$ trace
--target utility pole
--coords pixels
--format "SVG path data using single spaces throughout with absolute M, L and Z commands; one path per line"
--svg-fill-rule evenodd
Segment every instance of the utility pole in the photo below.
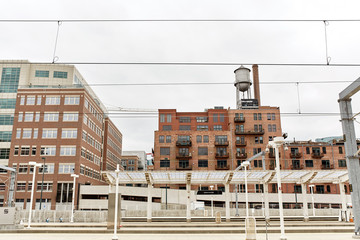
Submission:
M 338 103 L 339 103 L 341 118 L 342 128 L 344 136 L 345 146 L 346 160 L 348 171 L 349 176 L 350 190 L 352 202 L 354 219 L 355 228 L 354 232 L 357 238 L 360 234 L 360 177 L 358 173 L 360 172 L 359 157 L 357 149 L 357 145 L 355 132 L 354 125 L 354 117 L 352 110 L 351 97 L 360 90 L 360 78 L 359 78 L 351 84 L 341 92 L 340 91 Z

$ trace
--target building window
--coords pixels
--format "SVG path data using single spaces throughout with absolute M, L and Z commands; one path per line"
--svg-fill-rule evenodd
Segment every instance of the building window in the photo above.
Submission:
M 167 122 L 171 122 L 172 120 L 171 116 L 173 116 L 171 114 L 167 114 Z
M 38 138 L 38 129 L 36 128 L 34 128 L 33 134 L 33 138 L 36 139 Z
M 25 139 L 30 139 L 32 135 L 32 129 L 23 129 L 23 134 L 22 138 Z
M 316 185 L 316 193 L 321 194 L 325 193 L 324 185 Z
M 35 72 L 35 77 L 49 77 L 49 71 L 37 70 Z
M 40 95 L 38 95 L 37 98 L 37 105 L 41 105 L 42 96 Z
M 166 143 L 171 143 L 171 135 L 167 135 L 166 138 Z
M 325 155 L 326 153 L 326 147 L 322 147 L 322 150 Z
M 39 122 L 40 118 L 40 112 L 36 112 L 35 115 L 35 122 Z
M 75 173 L 74 172 L 75 164 L 59 164 L 59 169 L 58 173 L 61 174 Z
M 218 114 L 213 114 L 213 120 L 214 124 L 216 122 L 218 122 Z
M 12 132 L 10 131 L 0 131 L 0 142 L 11 142 Z
M 55 78 L 61 78 L 66 79 L 67 78 L 67 74 L 69 73 L 65 72 L 59 71 L 54 71 L 53 76 Z
M 256 193 L 263 193 L 264 191 L 263 184 L 258 184 L 254 185 L 256 186 Z
M 24 174 L 25 172 L 25 175 L 28 171 L 28 165 L 26 164 L 19 164 L 18 172 Z
M 198 155 L 208 155 L 208 148 L 206 147 L 198 147 Z
M 222 125 L 214 125 L 214 131 L 222 131 Z
M 343 149 L 340 145 L 338 149 L 339 149 L 339 154 L 343 154 Z
M 165 122 L 165 114 L 160 114 L 160 122 Z
M 204 143 L 208 143 L 209 141 L 209 136 L 208 135 L 204 135 L 203 137 L 203 141 Z
M 17 92 L 19 81 L 20 72 L 20 68 L 3 68 L 2 73 L 0 88 L 0 92 L 3 93 L 13 93 Z
M 224 117 L 225 118 L 224 114 L 220 114 L 220 122 L 224 122 L 225 121 Z
M 189 117 L 180 117 L 179 120 L 180 123 L 190 123 L 191 122 L 191 118 Z
M 61 146 L 60 149 L 60 156 L 76 156 L 76 147 L 74 146 Z
M 46 99 L 45 104 L 48 105 L 60 105 L 60 96 L 46 96 Z
M 43 156 L 55 156 L 56 154 L 56 147 L 54 146 L 42 146 L 41 148 L 40 155 Z
M 14 115 L 6 115 L 0 114 L 0 125 L 13 125 Z
M 20 98 L 20 105 L 24 105 L 25 103 L 25 97 L 23 94 Z
M 275 120 L 275 113 L 272 113 L 271 115 L 271 119 L 274 120 Z
M 168 147 L 161 147 L 160 150 L 160 155 L 170 155 L 170 148 Z
M 273 124 L 272 127 L 272 132 L 276 132 L 276 124 Z
M 198 160 L 198 167 L 208 167 L 208 160 Z
M 271 120 L 271 113 L 267 113 L 267 120 Z
M 263 167 L 262 160 L 254 160 L 254 167 L 257 168 L 262 168 Z
M 160 167 L 168 167 L 166 168 L 170 167 L 170 160 L 166 159 L 164 160 L 160 160 Z
M 34 113 L 32 112 L 27 112 L 25 113 L 24 122 L 32 122 L 33 120 Z
M 79 105 L 80 101 L 80 96 L 65 96 L 64 103 L 64 105 Z
M 254 113 L 253 116 L 254 120 L 257 120 L 257 113 Z
M 26 183 L 20 183 L 18 182 L 17 184 L 16 191 L 25 191 L 26 189 Z
M 57 129 L 48 129 L 44 128 L 42 131 L 42 138 L 45 139 L 53 139 L 57 138 Z
M 305 166 L 308 167 L 313 167 L 313 160 L 305 160 Z
M 36 146 L 33 146 L 32 148 L 31 155 L 34 156 L 36 155 L 36 148 L 37 150 Z
M 45 122 L 49 122 L 51 121 L 55 122 L 59 120 L 59 115 L 58 111 L 57 113 L 49 113 L 45 112 L 44 115 L 44 120 Z
M 310 154 L 310 148 L 308 147 L 306 147 L 306 154 Z
M 19 112 L 18 115 L 18 122 L 22 122 L 23 120 L 23 112 Z
M 10 149 L 11 148 L 1 148 L 0 151 L 0 159 L 9 159 Z
M 20 155 L 23 156 L 29 156 L 30 154 L 30 147 L 21 147 Z
M 16 101 L 16 99 L 8 99 L 2 98 L 4 99 L 0 99 L 0 109 L 15 109 Z
M 19 146 L 15 146 L 14 149 L 14 156 L 17 156 L 19 153 Z
M 202 141 L 202 136 L 201 135 L 197 135 L 196 137 L 196 141 L 197 143 L 201 143 Z
M 76 139 L 77 137 L 77 129 L 62 129 L 62 139 Z
M 171 131 L 172 130 L 172 126 L 170 125 L 163 125 L 162 128 L 163 131 Z
M 339 167 L 346 167 L 347 165 L 346 164 L 346 160 L 342 159 L 343 160 L 338 160 L 338 163 Z
M 27 96 L 27 103 L 25 104 L 30 105 L 35 105 L 35 96 Z
M 160 135 L 159 138 L 159 143 L 164 143 L 164 139 L 165 139 L 163 135 Z
M 197 127 L 197 131 L 208 131 L 208 126 L 206 125 L 198 125 Z
M 36 191 L 52 191 L 53 187 L 53 183 L 51 182 L 43 182 L 45 183 L 39 182 L 41 183 L 37 183 Z
M 179 131 L 180 130 L 188 131 L 191 130 L 191 125 L 180 125 L 179 127 Z
M 258 120 L 262 120 L 262 114 L 260 113 L 258 113 Z
M 207 122 L 208 122 L 208 117 L 196 117 L 196 121 L 200 123 Z
M 63 118 L 64 123 L 65 121 L 67 122 L 72 121 L 77 122 L 78 120 L 78 116 L 80 115 L 76 112 L 77 113 L 65 113 L 64 111 Z
M 58 183 L 57 186 L 56 202 L 61 203 L 72 202 L 72 197 L 73 183 Z

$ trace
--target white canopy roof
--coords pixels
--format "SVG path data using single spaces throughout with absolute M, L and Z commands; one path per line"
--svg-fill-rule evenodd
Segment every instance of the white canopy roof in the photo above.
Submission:
M 136 184 L 184 184 L 188 183 L 195 184 L 222 184 L 220 183 L 239 184 L 245 182 L 245 171 L 183 171 L 149 171 L 145 172 L 127 171 L 121 171 L 119 174 L 119 184 L 125 184 L 129 183 Z M 312 171 L 284 170 L 281 173 L 281 179 L 282 183 L 294 183 L 298 184 L 303 183 L 333 183 L 348 182 L 348 170 L 316 170 Z M 276 183 L 276 174 L 274 170 L 264 170 L 260 171 L 252 170 L 247 170 L 247 179 L 248 183 Z M 116 173 L 113 171 L 104 171 L 102 173 L 109 184 L 115 184 Z

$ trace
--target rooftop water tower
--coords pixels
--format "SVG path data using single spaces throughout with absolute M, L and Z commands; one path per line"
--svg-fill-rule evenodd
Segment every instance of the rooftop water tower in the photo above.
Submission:
M 236 88 L 236 103 L 237 109 L 241 109 L 241 99 L 245 99 L 245 91 L 247 94 L 247 98 L 249 99 L 251 98 L 251 94 L 250 87 L 252 84 L 251 80 L 250 79 L 250 72 L 251 70 L 241 65 L 239 68 L 234 71 L 235 75 L 235 81 L 234 85 Z M 239 95 L 243 94 L 242 95 L 242 96 Z

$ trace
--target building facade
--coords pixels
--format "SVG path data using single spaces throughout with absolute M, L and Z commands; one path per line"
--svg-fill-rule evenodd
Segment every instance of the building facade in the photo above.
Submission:
M 17 176 L 15 188 L 15 205 L 28 208 L 29 206 L 32 183 L 33 168 L 28 162 L 35 162 L 42 165 L 35 172 L 35 181 L 34 206 L 39 207 L 41 201 L 42 208 L 53 209 L 67 209 L 71 206 L 73 186 L 73 178 L 71 174 L 80 175 L 76 180 L 75 206 L 78 199 L 78 189 L 85 184 L 104 184 L 100 174 L 104 167 L 111 165 L 106 162 L 110 159 L 104 156 L 104 146 L 109 143 L 102 141 L 108 130 L 104 124 L 108 119 L 106 109 L 74 66 L 63 65 L 32 64 L 27 61 L 6 61 L 1 66 L 2 73 L 0 97 L 4 105 L 0 112 L 0 122 L 3 118 L 0 134 L 5 139 L 2 143 L 0 152 L 4 153 L 0 164 L 17 169 Z M 0 205 L 7 205 L 8 183 L 8 175 L 4 170 L 0 175 Z M 114 148 L 119 149 L 121 155 L 121 138 Z

